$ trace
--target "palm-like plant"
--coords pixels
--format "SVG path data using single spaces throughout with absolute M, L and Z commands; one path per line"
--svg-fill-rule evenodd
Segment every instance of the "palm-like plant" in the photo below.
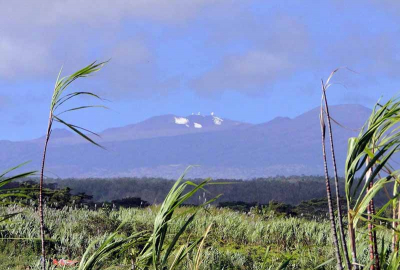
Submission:
M 196 240 L 189 244 L 182 245 L 176 254 L 172 264 L 168 266 L 168 261 L 173 254 L 175 247 L 178 243 L 178 241 L 188 227 L 193 221 L 201 207 L 195 208 L 180 229 L 174 236 L 171 242 L 166 246 L 166 238 L 169 225 L 174 217 L 173 218 L 174 211 L 198 191 L 204 188 L 212 179 L 207 179 L 199 184 L 196 184 L 190 181 L 182 182 L 186 172 L 176 181 L 176 182 L 167 195 L 159 210 L 154 222 L 154 230 L 148 241 L 139 256 L 139 261 L 144 262 L 144 269 L 148 269 L 152 265 L 156 270 L 175 269 L 187 255 L 189 253 L 202 241 L 203 237 Z M 194 187 L 193 189 L 184 194 L 184 190 L 190 186 Z M 210 203 L 218 198 L 218 196 L 204 203 L 204 205 Z
M 398 222 L 397 212 L 398 202 L 398 173 L 388 164 L 395 153 L 399 151 L 400 145 L 400 100 L 393 98 L 383 105 L 377 104 L 368 120 L 357 137 L 349 139 L 347 157 L 345 167 L 345 190 L 347 203 L 348 233 L 350 244 L 352 263 L 350 263 L 347 248 L 347 243 L 342 225 L 342 221 L 336 162 L 334 152 L 332 129 L 330 121 L 338 122 L 330 118 L 326 90 L 333 84 L 329 82 L 338 69 L 331 73 L 325 85 L 322 81 L 321 122 L 322 144 L 327 190 L 328 204 L 335 250 L 339 269 L 343 269 L 339 247 L 335 219 L 332 209 L 332 202 L 326 158 L 325 143 L 325 114 L 327 120 L 330 140 L 335 181 L 339 231 L 343 249 L 342 249 L 347 268 L 358 268 L 356 242 L 356 230 L 359 220 L 365 221 L 368 226 L 370 261 L 369 267 L 374 270 L 381 269 L 382 254 L 379 257 L 376 233 L 377 228 L 383 228 L 379 222 L 393 222 L 386 227 L 391 227 L 393 235 L 392 240 L 392 259 L 397 260 L 398 234 L 396 230 Z M 377 193 L 389 183 L 394 183 L 393 196 L 385 206 L 376 213 L 373 199 Z M 389 205 L 393 205 L 393 219 L 380 216 Z M 381 177 L 381 172 L 385 172 L 385 177 Z M 378 177 L 380 179 L 374 183 L 374 179 Z
M 379 213 L 374 214 L 372 201 L 376 194 L 389 183 L 393 183 L 396 178 L 397 172 L 389 172 L 385 177 L 381 177 L 373 184 L 373 180 L 383 172 L 388 165 L 390 160 L 395 153 L 399 151 L 400 143 L 400 131 L 398 125 L 400 122 L 400 101 L 396 99 L 392 99 L 383 105 L 377 104 L 367 122 L 358 136 L 349 139 L 348 148 L 348 152 L 345 167 L 345 188 L 348 210 L 349 234 L 352 252 L 353 263 L 357 263 L 357 256 L 355 242 L 355 230 L 358 222 L 361 220 L 368 222 L 370 231 L 371 241 L 370 251 L 372 255 L 371 259 L 375 261 L 373 265 L 374 269 L 379 269 L 379 259 L 376 240 L 373 236 L 373 226 L 380 226 L 375 221 L 381 221 L 386 222 L 389 220 L 380 216 Z M 383 209 L 394 202 L 391 199 Z M 394 199 L 399 195 L 395 194 Z M 364 213 L 368 210 L 367 215 Z
M 105 107 L 103 106 L 96 106 L 90 105 L 77 107 L 61 110 L 68 102 L 77 97 L 82 96 L 87 96 L 96 98 L 102 100 L 99 96 L 90 92 L 78 92 L 66 93 L 68 86 L 79 78 L 86 77 L 100 70 L 104 66 L 106 62 L 98 63 L 94 62 L 69 76 L 60 78 L 62 68 L 60 71 L 56 81 L 51 102 L 47 130 L 45 140 L 40 174 L 39 193 L 39 204 L 40 226 L 41 248 L 41 254 L 42 252 L 41 260 L 42 270 L 46 269 L 46 261 L 44 228 L 45 224 L 44 222 L 43 201 L 43 180 L 47 149 L 51 134 L 54 121 L 55 122 L 61 123 L 86 140 L 95 145 L 101 147 L 100 145 L 93 140 L 90 136 L 85 134 L 85 131 L 98 136 L 97 134 L 86 129 L 67 122 L 60 118 L 61 115 L 69 112 L 96 107 Z

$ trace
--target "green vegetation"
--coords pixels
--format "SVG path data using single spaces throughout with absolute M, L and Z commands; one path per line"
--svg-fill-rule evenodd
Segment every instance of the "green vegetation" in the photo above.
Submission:
M 398 171 L 394 170 L 391 164 L 393 155 L 399 151 L 400 143 L 400 101 L 395 97 L 382 105 L 378 102 L 357 137 L 349 138 L 347 158 L 345 164 L 345 185 L 347 226 L 345 226 L 341 204 L 332 130 L 326 91 L 332 85 L 330 81 L 337 69 L 331 73 L 326 83 L 322 82 L 322 93 L 320 118 L 321 122 L 322 146 L 328 204 L 332 238 L 335 254 L 337 269 L 368 269 L 374 270 L 387 269 L 398 269 L 400 265 L 398 227 L 400 205 L 398 205 L 398 184 L 400 180 Z M 334 212 L 326 154 L 325 140 L 327 125 L 329 134 L 335 183 L 335 188 L 337 207 L 336 214 Z M 374 199 L 380 190 L 385 190 L 387 195 L 386 202 L 382 208 L 377 211 Z M 368 253 L 369 257 L 367 263 L 361 262 L 360 245 L 361 240 L 368 240 Z M 385 212 L 390 205 L 392 209 L 392 217 L 386 217 Z M 393 188 L 392 197 L 388 192 L 388 188 Z M 391 241 L 387 240 L 387 235 L 391 235 Z M 367 227 L 366 231 L 360 231 L 363 227 Z M 345 235 L 345 227 L 347 227 L 347 235 Z
M 288 269 L 311 269 L 334 257 L 328 220 L 310 220 L 297 217 L 285 217 L 266 212 L 262 213 L 258 211 L 244 212 L 239 212 L 224 208 L 210 207 L 199 211 L 196 217 L 182 236 L 179 244 L 183 244 L 189 239 L 200 238 L 211 223 L 211 231 L 206 239 L 202 257 L 202 264 L 201 269 L 266 269 L 261 267 L 263 262 L 267 261 L 267 266 L 277 266 L 288 257 L 293 256 Z M 52 238 L 50 242 L 48 254 L 49 258 L 80 260 L 84 252 L 91 242 L 98 240 L 104 240 L 121 226 L 119 232 L 122 237 L 145 231 L 153 231 L 154 221 L 160 206 L 151 206 L 147 208 L 139 208 L 121 209 L 113 211 L 109 209 L 101 209 L 97 211 L 70 207 L 66 207 L 60 210 L 54 209 L 46 209 L 48 220 L 47 227 Z M 5 240 L 1 244 L 0 269 L 24 269 L 28 265 L 35 266 L 38 262 L 38 254 L 40 254 L 40 242 L 36 240 L 39 236 L 38 223 L 38 217 L 33 208 L 22 208 L 18 206 L 12 206 L 1 210 L 8 213 L 25 211 L 13 218 L 13 222 L 1 224 L 0 229 L 2 238 L 14 237 L 31 238 L 24 240 Z M 190 216 L 192 211 L 197 211 L 198 207 L 182 207 L 177 210 L 178 218 L 172 220 L 168 229 L 167 242 L 171 241 L 172 237 Z M 106 265 L 121 265 L 126 267 L 121 269 L 130 269 L 129 250 L 108 258 Z M 368 241 L 364 240 L 359 244 L 360 262 L 366 262 L 368 258 Z M 194 257 L 189 257 L 182 262 L 181 270 L 185 268 Z M 324 269 L 334 269 L 336 263 L 332 262 Z M 263 260 L 268 247 L 270 247 L 268 257 Z
M 280 218 L 266 219 L 262 215 L 237 212 L 227 209 L 219 209 L 211 206 L 207 211 L 201 210 L 182 236 L 180 244 L 186 242 L 188 238 L 197 238 L 202 236 L 209 225 L 213 224 L 209 235 L 206 239 L 201 269 L 251 269 L 261 269 L 267 246 L 271 246 L 268 258 L 268 266 L 274 265 L 278 266 L 282 260 L 293 255 L 290 269 L 304 269 L 311 268 L 320 264 L 332 257 L 332 251 L 328 224 L 324 222 L 303 220 L 298 218 Z M 154 222 L 159 206 L 154 206 L 142 209 L 121 209 L 117 211 L 75 209 L 71 207 L 66 207 L 62 210 L 46 209 L 48 220 L 47 227 L 52 238 L 48 253 L 50 258 L 66 258 L 79 260 L 92 241 L 104 239 L 118 228 L 124 222 L 120 230 L 121 235 L 128 236 L 141 231 L 152 231 Z M 0 269 L 6 269 L 7 265 L 14 269 L 24 269 L 28 265 L 34 266 L 38 263 L 39 245 L 38 240 L 6 240 L 1 244 L 2 256 L 6 260 L 1 260 Z M 13 219 L 13 223 L 3 224 L 1 228 L 1 237 L 19 237 L 35 239 L 39 237 L 37 227 L 38 219 L 37 215 L 32 208 L 8 207 L 7 212 L 25 210 Z M 168 238 L 168 242 L 191 214 L 185 213 L 170 223 Z M 120 254 L 108 260 L 107 265 L 125 265 L 128 270 L 131 262 L 123 258 L 128 255 L 128 250 L 125 254 Z M 199 209 L 190 207 L 183 207 L 178 209 L 179 213 Z M 19 254 L 27 254 L 18 260 L 12 259 Z M 189 262 L 184 259 L 183 266 Z

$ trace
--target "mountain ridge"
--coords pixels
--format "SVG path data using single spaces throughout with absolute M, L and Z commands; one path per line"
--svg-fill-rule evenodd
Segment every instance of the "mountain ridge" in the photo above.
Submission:
M 99 142 L 108 150 L 106 151 L 85 142 L 80 138 L 62 130 L 54 130 L 49 149 L 46 170 L 62 177 L 116 177 L 139 176 L 175 178 L 189 165 L 201 165 L 191 171 L 190 177 L 204 177 L 246 179 L 258 177 L 280 175 L 322 175 L 321 139 L 319 121 L 319 108 L 315 108 L 293 118 L 278 117 L 261 124 L 250 124 L 232 120 L 219 118 L 222 124 L 215 124 L 213 115 L 205 116 L 194 115 L 183 117 L 170 114 L 151 118 L 141 122 L 123 127 L 107 129 L 100 133 L 104 137 Z M 19 142 L 8 142 L 0 141 L 0 170 L 30 160 L 29 169 L 39 169 L 42 146 L 39 139 Z M 339 105 L 330 107 L 331 117 L 353 129 L 360 128 L 371 112 L 368 108 L 358 105 Z M 357 131 L 341 128 L 334 124 L 333 127 L 339 172 L 342 172 L 348 137 L 357 135 Z M 194 123 L 200 124 L 203 128 L 196 128 Z

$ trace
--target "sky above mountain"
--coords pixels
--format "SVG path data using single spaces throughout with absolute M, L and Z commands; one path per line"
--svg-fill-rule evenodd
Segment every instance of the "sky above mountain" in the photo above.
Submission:
M 396 1 L 253 1 L 196 0 L 77 1 L 26 1 L 23 5 L 17 1 L 0 1 L 0 112 L 1 118 L 0 139 L 21 140 L 36 138 L 45 133 L 49 104 L 55 80 L 62 64 L 65 75 L 93 61 L 111 59 L 104 69 L 94 76 L 73 84 L 71 90 L 89 90 L 100 94 L 108 100 L 105 105 L 112 109 L 80 113 L 75 123 L 97 131 L 138 122 L 153 116 L 165 114 L 188 115 L 199 112 L 207 116 L 212 112 L 221 117 L 252 123 L 261 123 L 279 116 L 293 117 L 318 105 L 320 101 L 320 80 L 328 77 L 333 69 L 345 66 L 357 72 L 341 70 L 334 79 L 335 84 L 329 91 L 330 104 L 358 103 L 370 108 L 380 96 L 387 98 L 397 93 L 400 85 L 400 4 Z

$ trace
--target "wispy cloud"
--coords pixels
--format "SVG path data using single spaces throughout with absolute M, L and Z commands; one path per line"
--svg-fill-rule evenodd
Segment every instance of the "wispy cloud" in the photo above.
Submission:
M 211 95 L 226 91 L 236 91 L 252 95 L 270 91 L 275 83 L 280 80 L 288 79 L 297 71 L 309 67 L 310 61 L 305 61 L 310 54 L 310 47 L 308 34 L 304 24 L 293 18 L 281 15 L 282 16 L 273 16 L 268 20 L 267 29 L 263 29 L 256 25 L 252 28 L 250 22 L 248 30 L 253 29 L 250 35 L 256 38 L 245 52 L 225 55 L 215 67 L 193 80 L 192 85 L 199 94 Z
M 210 97 L 232 91 L 251 96 L 273 92 L 276 85 L 297 80 L 302 73 L 309 72 L 308 78 L 321 78 L 338 66 L 351 67 L 370 79 L 376 77 L 391 77 L 398 79 L 398 70 L 400 63 L 398 32 L 395 27 L 400 21 L 390 10 L 397 4 L 392 1 L 386 1 L 378 7 L 375 3 L 366 2 L 361 10 L 356 4 L 334 1 L 327 3 L 281 1 L 267 4 L 263 1 L 199 0 L 184 1 L 176 0 L 99 1 L 55 1 L 26 2 L 22 5 L 16 1 L 0 2 L 1 15 L 0 24 L 8 26 L 0 28 L 0 79 L 10 84 L 22 80 L 52 81 L 61 65 L 65 64 L 66 73 L 84 65 L 94 59 L 105 60 L 111 58 L 111 62 L 93 84 L 109 99 L 144 98 L 169 95 L 178 91 L 194 91 L 197 95 Z M 300 84 L 309 85 L 310 81 L 303 79 Z M 32 94 L 39 95 L 44 90 L 39 89 Z M 374 14 L 376 8 L 376 18 L 367 15 Z
M 157 73 L 157 61 L 154 51 L 145 40 L 152 34 L 146 33 L 152 29 L 141 29 L 135 24 L 131 30 L 129 25 L 139 23 L 157 24 L 174 27 L 178 27 L 197 16 L 198 12 L 210 4 L 221 2 L 204 0 L 184 1 L 157 1 L 153 0 L 123 1 L 112 2 L 108 1 L 81 1 L 73 0 L 60 2 L 55 1 L 27 2 L 22 5 L 16 2 L 0 2 L 0 8 L 3 12 L 0 18 L 0 24 L 4 26 L 0 30 L 0 79 L 11 82 L 23 79 L 47 80 L 53 79 L 61 65 L 65 64 L 65 72 L 69 72 L 95 59 L 105 60 L 111 58 L 112 62 L 104 82 L 106 84 L 110 95 L 117 98 L 128 93 L 128 96 L 147 96 L 150 88 L 155 92 L 163 93 L 174 78 L 161 78 Z M 175 87 L 177 83 L 172 83 L 171 87 Z

